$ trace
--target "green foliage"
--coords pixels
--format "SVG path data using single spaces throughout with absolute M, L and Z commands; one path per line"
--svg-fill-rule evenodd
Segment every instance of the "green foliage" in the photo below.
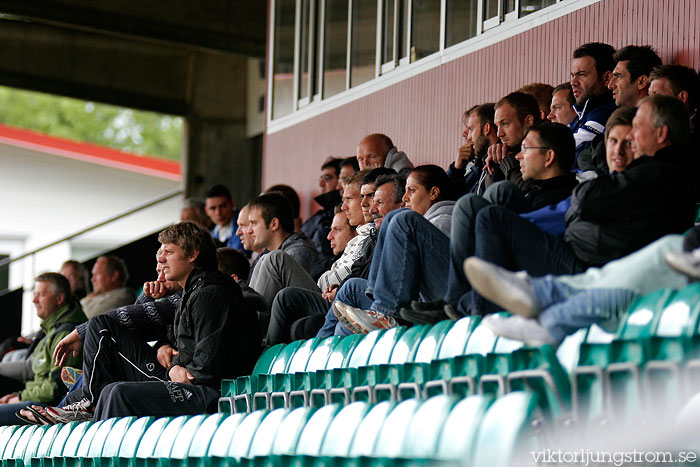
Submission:
M 45 94 L 4 87 L 0 87 L 0 123 L 33 130 L 55 136 L 77 141 L 94 143 L 137 154 L 154 156 L 180 161 L 183 141 L 183 119 L 179 117 L 142 111 Z

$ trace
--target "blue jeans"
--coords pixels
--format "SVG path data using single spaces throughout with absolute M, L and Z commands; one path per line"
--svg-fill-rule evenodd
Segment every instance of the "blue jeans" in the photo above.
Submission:
M 682 289 L 687 283 L 685 276 L 670 269 L 664 260 L 665 253 L 671 251 L 680 251 L 683 239 L 680 235 L 667 235 L 632 254 L 610 262 L 601 268 L 589 268 L 582 274 L 555 277 L 550 275 L 534 279 L 530 282 L 539 303 L 541 311 L 538 320 L 558 342 L 578 329 L 595 323 L 613 332 L 621 316 L 637 296 L 644 295 L 660 288 Z
M 620 288 L 604 288 L 585 290 L 576 289 L 569 286 L 555 277 L 549 275 L 544 277 L 531 280 L 531 284 L 542 310 L 537 319 L 548 331 L 558 343 L 578 329 L 605 322 L 617 323 L 632 302 L 639 295 L 632 290 Z
M 336 294 L 335 299 L 355 307 L 365 309 L 369 309 L 372 304 L 372 300 L 366 295 L 368 281 L 360 278 L 352 278 L 345 281 Z M 352 332 L 339 322 L 334 314 L 331 306 L 326 314 L 326 319 L 324 324 L 316 336 L 324 338 L 334 335 L 339 335 L 343 336 L 352 334 Z
M 18 403 L 8 404 L 4 404 L 0 405 L 0 426 L 13 425 L 28 425 L 14 414 L 20 410 L 28 406 L 33 405 L 46 405 L 30 401 L 23 401 Z
M 563 238 L 551 235 L 509 209 L 499 206 L 490 206 L 481 210 L 477 216 L 475 254 L 480 258 L 512 271 L 524 270 L 536 277 L 552 274 L 556 275 L 577 273 L 586 269 L 586 264 L 579 259 Z M 472 309 L 482 314 L 498 312 L 499 308 L 472 290 Z
M 512 183 L 508 181 L 493 183 L 486 191 L 483 197 L 473 194 L 462 196 L 456 203 L 453 211 L 450 240 L 450 257 L 447 282 L 447 290 L 444 297 L 445 302 L 454 306 L 464 314 L 468 314 L 471 303 L 470 285 L 463 272 L 463 264 L 466 259 L 475 254 L 475 228 L 477 214 L 483 209 L 492 205 L 504 206 L 513 211 L 519 213 L 531 211 L 532 206 L 519 189 Z
M 375 311 L 398 318 L 400 308 L 409 306 L 411 301 L 420 297 L 426 300 L 435 300 L 443 297 L 446 291 L 447 267 L 449 260 L 449 238 L 420 214 L 407 209 L 402 209 L 388 213 L 384 221 L 378 236 L 369 273 L 367 294 L 375 299 L 369 308 Z

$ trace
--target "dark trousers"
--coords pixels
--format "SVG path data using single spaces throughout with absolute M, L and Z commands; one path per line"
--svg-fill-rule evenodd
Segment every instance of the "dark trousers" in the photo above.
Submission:
M 158 363 L 156 351 L 141 338 L 108 316 L 100 315 L 91 320 L 86 335 L 84 345 L 84 383 L 81 395 L 95 403 L 99 401 L 103 388 L 112 382 L 133 381 L 154 381 L 163 382 L 166 378 L 166 369 Z
M 475 229 L 477 215 L 485 208 L 494 205 L 503 206 L 516 213 L 522 213 L 532 210 L 532 206 L 529 200 L 525 198 L 517 187 L 513 183 L 506 181 L 491 184 L 482 197 L 474 194 L 468 194 L 460 198 L 455 205 L 452 216 L 450 243 L 450 258 L 447 282 L 447 289 L 444 299 L 446 303 L 454 305 L 461 313 L 468 314 L 471 303 L 471 287 L 463 272 L 463 263 L 469 257 L 475 255 Z
M 96 408 L 95 420 L 103 420 L 114 417 L 137 416 L 146 416 L 163 417 L 168 416 L 191 415 L 216 412 L 220 391 L 206 386 L 178 383 L 168 381 L 160 382 L 141 381 L 137 382 L 118 382 L 109 384 L 104 387 Z
M 173 416 L 187 414 L 196 414 L 214 411 L 220 394 L 218 390 L 210 387 L 166 381 L 166 369 L 158 363 L 156 351 L 138 336 L 107 316 L 101 315 L 91 319 L 84 343 L 84 382 L 82 395 L 97 403 L 95 415 L 96 419 L 104 419 L 119 416 Z
M 313 291 L 297 287 L 289 287 L 279 291 L 275 297 L 271 310 L 271 316 L 268 330 L 266 344 L 271 345 L 282 343 L 288 343 L 292 341 L 290 331 L 294 322 L 303 318 L 316 315 L 323 316 L 329 308 L 330 302 L 324 299 L 319 291 Z
M 556 275 L 573 274 L 584 271 L 588 266 L 577 257 L 563 237 L 551 235 L 509 209 L 499 206 L 490 206 L 481 210 L 477 216 L 475 252 L 478 257 L 512 271 L 526 270 L 531 276 L 538 277 L 550 274 Z M 472 290 L 471 295 L 473 309 L 482 314 L 500 311 L 500 309 Z

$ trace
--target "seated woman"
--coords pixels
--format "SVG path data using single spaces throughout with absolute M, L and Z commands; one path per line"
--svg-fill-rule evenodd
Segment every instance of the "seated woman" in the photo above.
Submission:
M 449 253 L 449 238 L 452 210 L 454 206 L 450 188 L 450 181 L 443 169 L 434 165 L 423 165 L 412 170 L 407 179 L 403 201 L 406 208 L 390 212 L 382 223 L 372 260 L 368 279 L 349 279 L 339 290 L 319 336 L 333 335 L 334 329 L 338 334 L 357 333 L 366 333 L 379 328 L 389 328 L 398 325 L 397 319 L 401 308 L 406 307 L 419 296 L 425 300 L 435 300 L 445 294 Z M 339 319 L 344 326 L 335 330 L 335 318 Z

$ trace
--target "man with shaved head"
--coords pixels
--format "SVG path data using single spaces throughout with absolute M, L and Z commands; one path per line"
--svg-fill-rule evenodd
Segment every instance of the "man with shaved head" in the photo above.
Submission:
M 361 171 L 368 168 L 385 167 L 390 168 L 400 173 L 410 171 L 414 166 L 410 161 L 405 153 L 397 150 L 392 141 L 389 137 L 383 134 L 376 133 L 365 136 L 358 145 L 356 152 L 357 159 Z

